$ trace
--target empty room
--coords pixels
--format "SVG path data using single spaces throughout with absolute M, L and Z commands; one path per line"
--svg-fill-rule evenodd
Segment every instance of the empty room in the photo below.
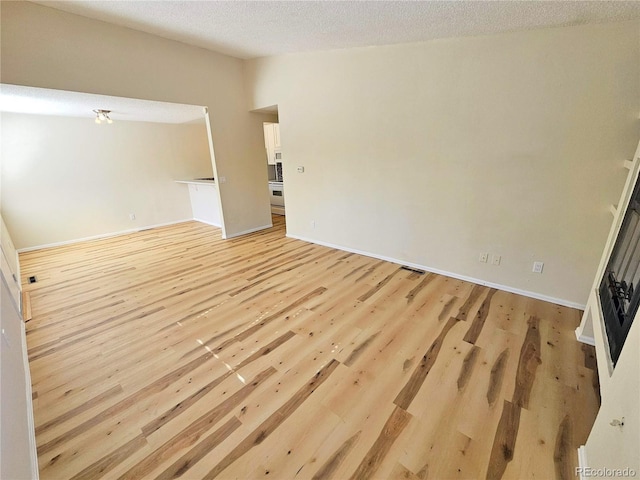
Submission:
M 45 479 L 437 479 L 622 478 L 640 475 L 640 288 L 640 2 L 354 1 L 0 2 L 0 207 L 2 218 L 1 450 L 0 479 Z

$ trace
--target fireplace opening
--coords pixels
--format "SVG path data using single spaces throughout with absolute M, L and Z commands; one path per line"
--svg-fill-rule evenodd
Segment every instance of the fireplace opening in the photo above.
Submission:
M 612 363 L 616 364 L 640 302 L 640 182 L 635 187 L 619 233 L 599 287 L 599 294 L 604 316 L 604 321 Z

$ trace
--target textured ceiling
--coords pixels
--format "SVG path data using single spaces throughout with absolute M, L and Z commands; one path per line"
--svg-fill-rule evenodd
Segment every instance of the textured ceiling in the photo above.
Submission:
M 115 121 L 134 121 L 164 123 L 190 123 L 204 120 L 204 111 L 202 106 L 186 105 L 83 93 L 1 84 L 0 89 L 0 111 L 22 113 L 78 117 L 95 118 L 94 109 L 104 109 L 113 111 L 109 116 Z
M 115 1 L 84 0 L 80 1 L 40 1 L 35 3 L 176 40 L 241 58 L 252 58 L 287 53 L 425 41 L 440 38 L 480 35 L 519 30 L 626 20 L 640 18 L 640 1 L 361 1 Z

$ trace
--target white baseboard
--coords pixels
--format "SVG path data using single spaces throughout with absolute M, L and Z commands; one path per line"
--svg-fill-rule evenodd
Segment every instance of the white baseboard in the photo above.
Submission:
M 138 227 L 121 231 L 113 232 L 87 237 L 80 238 L 46 244 L 36 246 L 17 249 L 18 253 L 22 253 L 47 248 L 76 244 L 82 242 L 107 238 L 139 232 L 145 230 L 167 226 L 183 223 L 195 220 L 196 219 L 191 218 L 169 222 L 164 223 Z
M 583 335 L 580 331 L 580 327 L 575 328 L 575 334 L 578 341 L 592 346 L 595 346 L 595 339 L 592 337 L 587 336 Z
M 219 228 L 222 228 L 221 225 L 215 224 L 205 220 L 192 218 L 139 227 L 131 229 L 75 239 L 52 243 L 17 249 L 18 254 L 31 251 L 60 246 L 70 245 L 87 241 L 109 238 L 138 232 L 146 230 L 183 223 L 191 221 L 195 221 Z M 273 227 L 272 223 L 268 224 L 221 237 L 227 239 L 236 237 Z
M 579 476 L 580 480 L 586 480 L 587 477 L 582 473 L 588 468 L 586 453 L 586 448 L 584 444 L 578 448 L 578 467 L 580 468 L 579 472 Z
M 229 235 L 223 236 L 223 238 L 228 239 L 237 237 L 258 231 L 273 227 L 273 223 L 269 223 L 269 224 L 254 228 L 239 232 L 234 233 Z
M 36 440 L 35 433 L 35 427 L 32 391 L 32 386 L 27 349 L 26 331 L 24 322 L 21 322 L 21 337 L 23 357 L 23 366 L 25 374 L 26 396 L 27 422 L 29 430 L 29 440 L 30 452 L 29 456 L 31 460 L 32 479 L 39 480 L 39 472 Z
M 209 225 L 214 227 L 221 228 L 221 226 L 220 224 L 216 224 L 212 222 L 197 218 L 194 217 L 193 220 Z
M 454 273 L 410 262 L 402 261 L 397 259 L 360 250 L 333 244 L 287 233 L 287 237 L 336 249 L 348 252 L 362 255 L 418 269 L 472 283 L 485 286 L 512 293 L 576 309 L 584 310 L 586 305 L 570 301 L 512 287 Z

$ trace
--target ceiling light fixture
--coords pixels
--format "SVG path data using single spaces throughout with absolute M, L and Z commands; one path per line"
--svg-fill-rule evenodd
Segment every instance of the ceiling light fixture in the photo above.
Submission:
M 111 112 L 110 110 L 98 109 L 92 111 L 96 113 L 96 116 L 95 123 L 99 124 L 106 121 L 109 124 L 113 123 L 113 120 L 108 116 Z

